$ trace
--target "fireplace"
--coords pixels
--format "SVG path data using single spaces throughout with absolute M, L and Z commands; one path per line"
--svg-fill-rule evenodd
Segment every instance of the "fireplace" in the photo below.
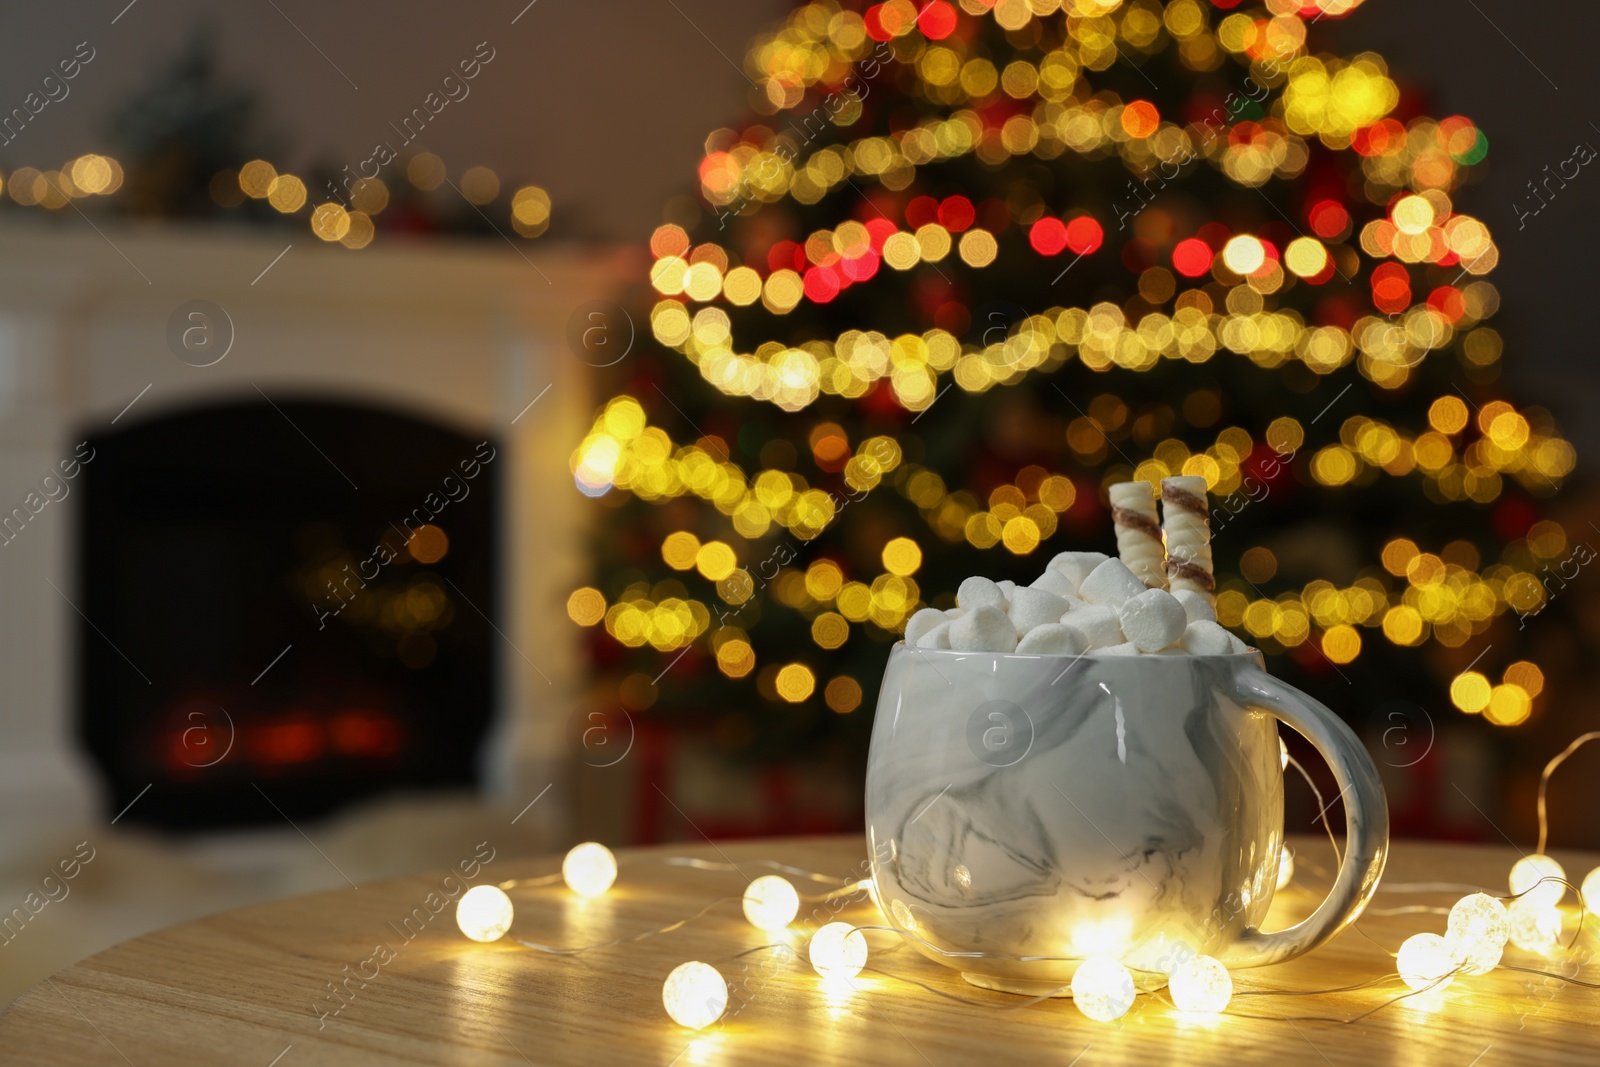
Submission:
M 584 576 L 582 523 L 566 459 L 593 414 L 586 366 L 565 341 L 570 319 L 590 302 L 611 297 L 617 271 L 609 255 L 555 245 L 377 244 L 358 253 L 266 233 L 79 226 L 62 218 L 54 226 L 12 226 L 0 248 L 0 514 L 21 505 L 30 516 L 0 539 L 0 662 L 9 695 L 0 705 L 0 841 L 55 843 L 85 824 L 182 828 L 272 825 L 250 836 L 305 845 L 283 815 L 317 836 L 306 816 L 389 791 L 456 788 L 466 801 L 518 815 L 517 835 L 564 834 L 571 725 L 583 688 L 575 631 L 561 607 Z M 230 350 L 204 366 L 174 345 L 168 327 L 198 300 L 225 310 L 235 337 Z M 239 835 L 188 833 L 190 846 L 223 862 Z M 352 819 L 383 807 L 354 804 Z M 417 610 L 402 619 L 402 591 Z
M 207 828 L 312 817 L 389 790 L 477 786 L 477 753 L 492 714 L 497 639 L 489 621 L 496 616 L 495 541 L 499 450 L 494 443 L 413 415 L 339 402 L 257 398 L 210 404 L 89 437 L 89 457 L 78 478 L 81 621 L 76 638 L 80 735 L 120 811 L 151 786 L 127 820 L 170 828 Z

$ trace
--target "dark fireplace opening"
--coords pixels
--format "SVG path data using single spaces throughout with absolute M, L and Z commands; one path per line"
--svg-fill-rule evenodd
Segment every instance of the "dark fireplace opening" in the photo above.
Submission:
M 477 785 L 481 747 L 492 713 L 496 659 L 496 526 L 500 461 L 495 443 L 407 414 L 347 403 L 264 399 L 196 408 L 92 435 L 93 460 L 82 467 L 78 568 L 77 697 L 80 740 L 109 785 L 111 814 L 127 809 L 125 820 L 175 830 L 200 830 L 315 817 L 384 792 Z

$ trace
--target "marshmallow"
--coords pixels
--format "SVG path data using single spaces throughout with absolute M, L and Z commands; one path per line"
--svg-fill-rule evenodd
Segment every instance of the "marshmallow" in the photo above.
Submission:
M 1048 569 L 1031 584 L 1030 588 L 1039 589 L 1064 597 L 1074 595 L 1077 590 L 1077 585 L 1065 574 L 1059 571 Z
M 1247 651 L 1249 647 L 1229 631 L 1213 621 L 1201 620 L 1189 624 L 1181 640 L 1181 647 L 1191 655 L 1202 656 L 1227 655 Z
M 1081 633 L 1069 627 L 1058 624 L 1045 624 L 1030 629 L 1015 648 L 1017 653 L 1071 656 L 1081 655 L 1086 649 L 1086 644 Z
M 1119 610 L 1119 619 L 1122 631 L 1126 638 L 1142 652 L 1155 652 L 1171 645 L 1184 635 L 1188 622 L 1183 604 L 1171 594 L 1161 589 L 1149 589 L 1125 601 Z
M 925 608 L 915 613 L 907 622 L 904 632 L 904 638 L 907 644 L 916 646 L 919 642 L 921 637 L 936 627 L 948 621 L 943 612 L 933 608 Z
M 1084 579 L 1100 564 L 1109 558 L 1104 553 L 1092 552 L 1064 552 L 1054 556 L 1047 568 L 1063 574 L 1071 580 L 1075 587 L 1080 586 Z
M 1016 582 L 1009 580 L 1000 580 L 996 584 L 999 588 L 1004 598 L 1007 605 L 1011 603 L 1014 590 L 1016 589 Z
M 915 646 L 924 649 L 942 649 L 947 650 L 951 648 L 949 637 L 950 622 L 941 622 L 922 635 Z
M 1006 597 L 998 584 L 986 578 L 973 576 L 962 581 L 958 589 L 957 598 L 959 608 L 972 609 L 987 605 L 1002 608 L 1006 602 Z
M 1088 654 L 1098 656 L 1139 656 L 1139 651 L 1133 643 L 1128 642 L 1092 649 Z
M 1204 594 L 1191 589 L 1180 588 L 1172 592 L 1173 596 L 1178 599 L 1183 606 L 1188 622 L 1205 621 L 1216 621 L 1215 608 Z
M 1010 619 L 998 606 L 986 605 L 970 611 L 950 624 L 949 637 L 951 648 L 958 651 L 1010 653 L 1017 647 L 1017 635 Z M 983 579 L 970 578 L 962 583 L 962 589 L 966 590 L 969 584 Z
M 1060 618 L 1061 624 L 1079 633 L 1084 639 L 1086 649 L 1100 648 L 1121 643 L 1125 640 L 1116 611 L 1108 607 L 1088 605 L 1070 610 Z
M 1010 617 L 1019 637 L 1037 626 L 1057 623 L 1070 607 L 1064 598 L 1044 590 L 1027 587 L 1019 587 L 1014 591 L 1011 602 Z
M 1079 596 L 1088 603 L 1115 607 L 1119 607 L 1127 600 L 1145 591 L 1147 587 L 1118 559 L 1106 559 L 1095 567 L 1079 586 Z
M 945 610 L 944 614 L 946 619 L 952 621 L 967 613 L 967 609 L 957 606 Z

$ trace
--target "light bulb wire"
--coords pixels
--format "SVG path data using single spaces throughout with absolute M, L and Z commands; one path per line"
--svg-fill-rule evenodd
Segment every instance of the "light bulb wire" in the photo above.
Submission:
M 1334 852 L 1336 866 L 1342 863 L 1342 855 L 1338 842 L 1326 817 L 1328 805 L 1324 803 L 1322 795 L 1306 768 L 1290 754 L 1288 761 L 1302 777 L 1311 790 L 1319 808 L 1319 814 L 1318 819 L 1322 822 Z
M 1548 835 L 1547 801 L 1546 797 L 1548 782 L 1554 771 L 1579 748 L 1590 741 L 1600 739 L 1600 731 L 1591 731 L 1580 736 L 1572 741 L 1565 749 L 1550 760 L 1541 772 L 1537 795 L 1537 812 L 1539 827 L 1539 839 L 1537 853 L 1544 854 Z
M 568 957 L 580 955 L 588 952 L 642 941 L 655 936 L 672 932 L 701 918 L 718 905 L 743 898 L 725 896 L 713 900 L 691 915 L 668 925 L 629 936 L 595 944 L 567 948 L 545 945 L 517 938 L 512 938 L 516 943 L 529 949 L 556 956 Z
M 818 882 L 829 883 L 839 886 L 862 885 L 862 881 L 823 874 L 769 860 L 748 861 L 744 864 L 703 860 L 695 857 L 666 857 L 658 861 L 668 865 L 689 867 L 702 870 L 735 871 L 743 874 L 742 868 L 748 866 L 759 867 Z

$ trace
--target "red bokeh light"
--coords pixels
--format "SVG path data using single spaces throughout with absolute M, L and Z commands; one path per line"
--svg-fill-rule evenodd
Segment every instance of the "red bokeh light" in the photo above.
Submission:
M 834 299 L 842 288 L 840 276 L 832 267 L 819 266 L 807 271 L 804 276 L 804 291 L 807 298 L 817 303 L 827 303 Z
M 1046 216 L 1036 221 L 1032 226 L 1029 233 L 1029 241 L 1034 250 L 1044 255 L 1055 256 L 1066 248 L 1068 239 L 1066 225 L 1057 218 Z
M 1080 255 L 1092 253 L 1102 246 L 1104 238 L 1103 229 L 1097 221 L 1088 216 L 1079 216 L 1066 224 L 1066 239 L 1068 248 Z
M 795 242 L 787 240 L 782 240 L 774 244 L 768 251 L 767 260 L 769 271 L 774 272 L 787 268 L 796 268 L 797 256 L 803 257 L 803 248 Z
M 1183 276 L 1192 278 L 1201 276 L 1210 270 L 1213 256 L 1210 246 L 1204 241 L 1198 238 L 1190 238 L 1178 243 L 1173 250 L 1172 259 L 1175 270 Z
M 917 18 L 917 24 L 924 36 L 930 40 L 941 40 L 949 36 L 954 30 L 957 24 L 957 15 L 955 9 L 944 0 L 933 0 L 922 9 Z
M 937 214 L 938 221 L 947 229 L 954 233 L 962 232 L 972 226 L 976 216 L 975 208 L 968 198 L 959 195 L 946 198 L 939 206 Z
M 914 198 L 906 205 L 905 214 L 907 224 L 914 229 L 938 221 L 940 205 L 938 201 L 930 196 L 923 195 Z
M 1335 201 L 1325 199 L 1313 205 L 1307 215 L 1312 229 L 1319 237 L 1329 240 L 1336 239 L 1343 235 L 1350 223 L 1349 213 L 1342 205 Z
M 1386 314 L 1394 314 L 1407 308 L 1411 301 L 1410 278 L 1405 268 L 1396 263 L 1390 262 L 1379 265 L 1372 273 L 1371 284 L 1374 306 Z

